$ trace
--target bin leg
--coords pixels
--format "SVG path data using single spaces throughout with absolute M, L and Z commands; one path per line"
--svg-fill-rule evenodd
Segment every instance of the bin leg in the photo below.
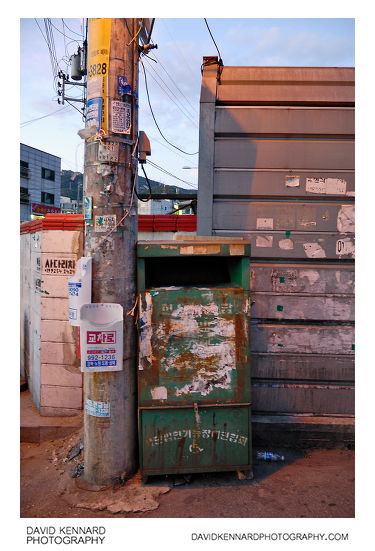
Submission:
M 239 480 L 249 480 L 253 479 L 253 472 L 251 469 L 248 469 L 244 470 L 237 470 L 237 475 Z

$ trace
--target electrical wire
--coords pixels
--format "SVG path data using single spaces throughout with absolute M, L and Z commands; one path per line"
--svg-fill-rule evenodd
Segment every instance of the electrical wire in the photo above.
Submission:
M 151 59 L 160 65 L 164 71 L 166 73 L 177 89 L 186 100 L 192 108 L 198 115 L 199 113 L 197 107 L 193 105 L 184 93 L 178 86 L 173 78 L 164 66 L 157 55 L 155 51 L 153 53 L 156 59 L 154 59 L 148 56 L 145 56 Z
M 61 31 L 56 25 L 54 25 L 51 20 L 51 26 L 57 31 L 64 36 L 64 38 L 68 39 L 79 44 L 79 42 L 76 38 L 69 36 L 66 35 L 65 30 Z M 62 20 L 63 24 L 63 28 L 64 30 L 64 25 L 66 26 L 63 19 Z M 73 30 L 72 32 L 74 32 Z
M 223 63 L 222 62 L 222 60 L 220 52 L 212 34 L 212 33 L 207 22 L 207 20 L 205 17 L 204 20 L 210 35 L 213 41 L 218 53 L 219 57 L 219 62 Z
M 150 165 L 159 170 L 165 174 L 170 176 L 186 184 L 194 189 L 196 189 L 194 185 L 190 182 L 188 182 L 176 176 L 168 171 L 164 168 L 149 160 L 150 161 L 147 161 Z
M 136 39 L 140 32 L 143 26 L 143 19 L 142 17 L 140 27 L 137 32 L 136 34 L 130 41 L 127 45 L 127 46 L 131 46 L 129 45 Z
M 174 49 L 180 53 L 184 61 L 184 66 L 188 68 L 194 78 L 195 74 L 195 73 L 191 67 L 188 60 L 185 56 L 183 50 L 178 46 L 178 42 L 176 40 L 172 35 L 165 21 L 165 19 L 161 19 L 162 22 L 171 38 Z
M 153 136 L 149 135 L 150 140 L 154 141 L 156 142 L 170 151 L 174 154 L 185 160 L 191 160 L 187 157 L 182 155 L 176 151 L 176 150 L 169 147 L 164 143 Z
M 168 140 L 167 139 L 163 134 L 156 120 L 155 116 L 153 112 L 149 95 L 147 80 L 146 72 L 142 59 L 141 60 L 140 59 L 143 70 L 147 97 L 152 117 L 158 130 L 160 134 L 167 143 L 178 150 L 187 155 L 196 155 L 200 152 L 191 153 L 187 152 L 176 146 Z
M 189 120 L 192 124 L 198 128 L 199 128 L 198 124 L 192 119 L 192 115 L 186 110 L 177 103 L 156 79 L 151 73 L 150 75 L 162 90 L 168 97 L 177 107 Z M 149 66 L 160 80 L 164 83 L 167 88 L 176 99 L 178 101 L 180 101 L 174 93 L 165 82 L 159 74 L 155 71 L 151 65 L 149 65 Z
M 57 89 L 55 85 L 55 80 L 56 70 L 57 60 L 54 56 L 48 36 L 48 33 L 46 33 L 46 37 L 44 34 L 39 24 L 38 19 L 34 18 L 35 21 L 42 35 L 42 36 L 46 43 L 49 51 L 52 70 L 52 74 L 54 85 L 55 90 L 57 93 Z
M 66 28 L 71 32 L 75 34 L 76 34 L 81 37 L 81 33 L 79 33 L 71 29 L 66 23 L 63 18 L 61 18 Z M 83 32 L 82 35 L 83 37 Z
M 59 113 L 60 113 L 66 109 L 67 109 L 67 106 L 64 106 L 64 107 L 55 111 L 40 117 L 35 118 L 28 121 L 23 121 L 25 122 L 20 123 L 20 126 L 23 127 L 27 125 L 40 120 L 56 114 Z
M 148 185 L 149 190 L 149 194 L 147 198 L 145 199 L 142 198 L 138 195 L 136 187 L 135 189 L 135 193 L 139 201 L 140 200 L 142 202 L 147 202 L 151 200 L 152 198 L 152 194 L 151 185 L 148 179 L 146 172 L 145 172 L 143 164 L 140 165 L 144 174 L 146 181 Z

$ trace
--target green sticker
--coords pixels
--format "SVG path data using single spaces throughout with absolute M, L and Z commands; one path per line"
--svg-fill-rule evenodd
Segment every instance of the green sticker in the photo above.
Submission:
M 281 305 L 277 305 L 277 311 L 283 311 L 283 306 Z
M 289 230 L 285 232 L 286 238 L 289 238 L 291 233 Z
M 355 350 L 355 344 L 352 344 L 351 347 L 352 350 Z
M 280 277 L 280 281 L 281 283 L 285 283 L 285 277 Z
M 278 347 L 283 347 L 283 344 L 278 344 Z

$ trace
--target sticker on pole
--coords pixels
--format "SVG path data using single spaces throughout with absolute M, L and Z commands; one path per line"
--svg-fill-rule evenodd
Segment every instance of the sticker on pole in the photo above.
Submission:
M 131 126 L 131 106 L 130 104 L 115 100 L 111 101 L 111 130 L 115 133 L 130 134 Z
M 92 257 L 81 257 L 76 264 L 76 271 L 74 275 L 68 279 L 69 305 L 69 323 L 73 326 L 80 326 L 80 309 L 83 304 L 91 303 L 92 264 Z
M 80 312 L 81 328 L 81 372 L 100 372 L 121 371 L 123 368 L 123 309 L 121 305 L 110 303 L 94 303 L 92 304 L 84 304 L 81 308 Z

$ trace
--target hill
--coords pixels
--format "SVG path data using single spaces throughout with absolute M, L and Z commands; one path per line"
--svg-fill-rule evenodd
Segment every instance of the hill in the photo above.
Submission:
M 61 195 L 76 200 L 78 190 L 79 188 L 79 196 L 81 202 L 82 200 L 83 174 L 80 172 L 74 172 L 70 170 L 62 170 L 61 177 Z M 194 194 L 197 191 L 193 189 L 188 189 L 167 185 L 160 182 L 149 179 L 152 193 L 159 194 L 163 193 L 167 194 L 190 193 Z M 137 189 L 138 193 L 148 193 L 149 191 L 147 183 L 145 178 L 139 175 L 138 178 L 138 187 Z

